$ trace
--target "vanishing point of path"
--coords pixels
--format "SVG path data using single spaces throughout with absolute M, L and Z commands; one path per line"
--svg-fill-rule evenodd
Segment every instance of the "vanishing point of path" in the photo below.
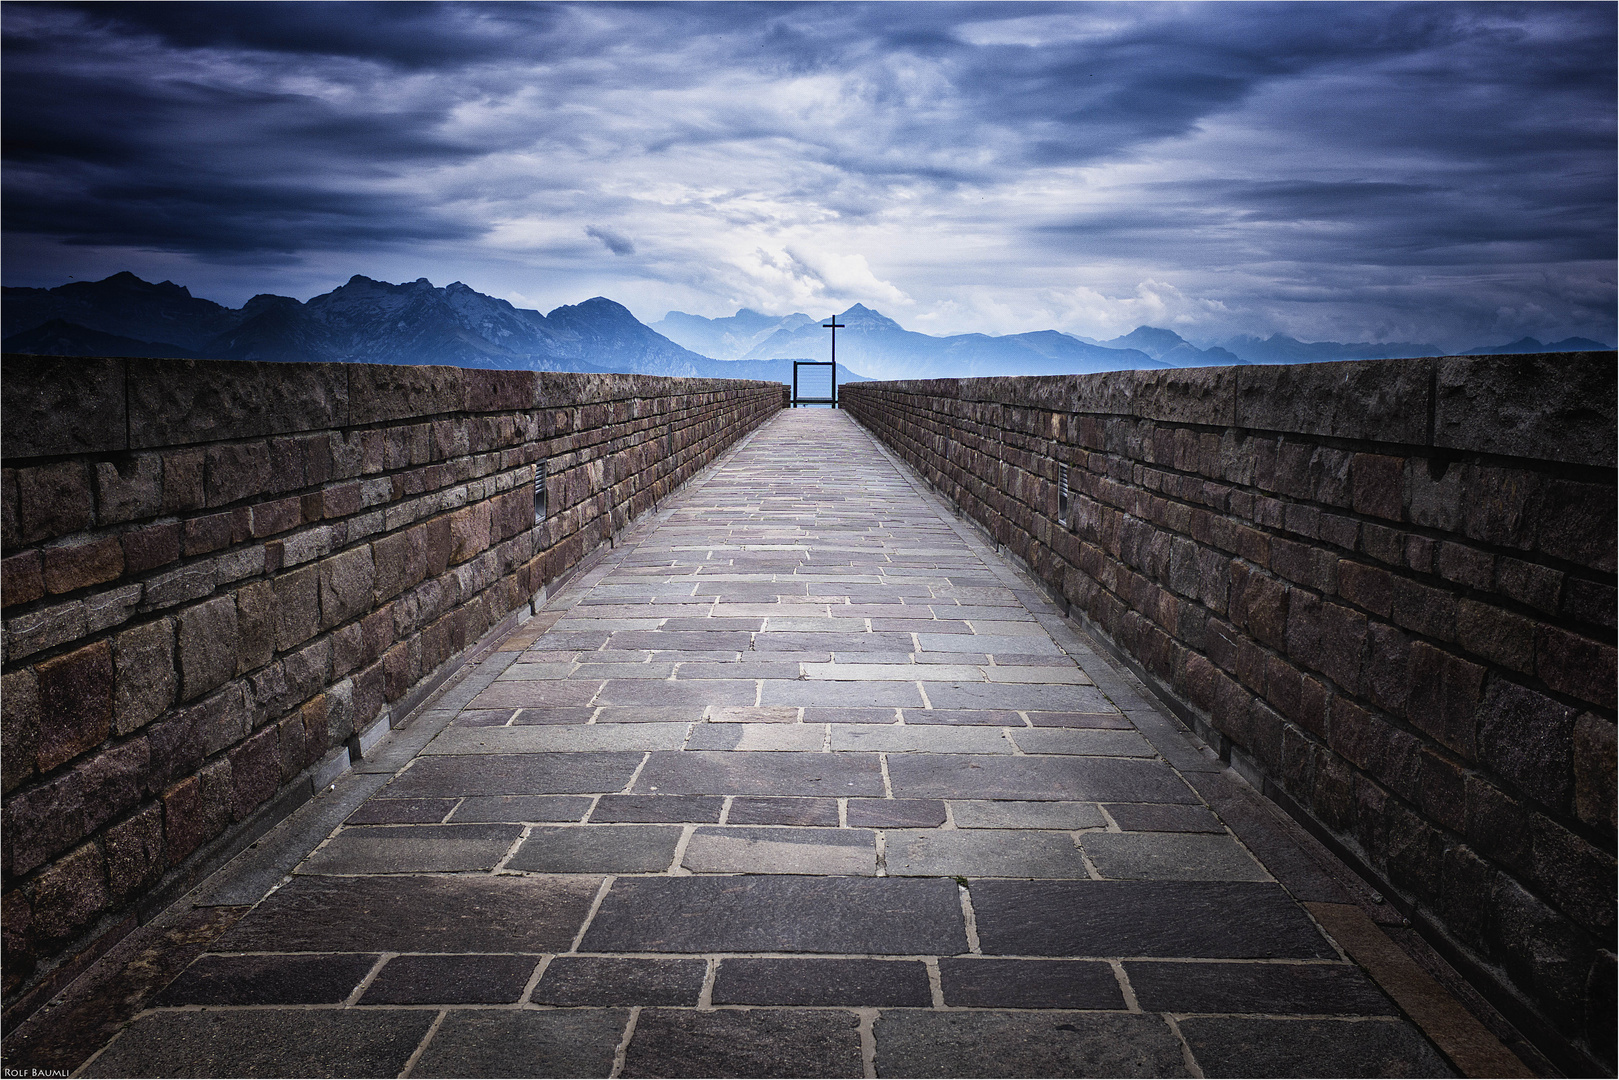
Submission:
M 1319 927 L 1301 901 L 1342 898 L 1320 867 L 1282 866 L 1226 824 L 1262 815 L 1215 762 L 1084 643 L 1035 589 L 839 411 L 785 411 L 621 538 L 620 545 L 362 766 L 294 817 L 325 842 L 298 862 L 246 853 L 190 902 L 253 906 L 91 1062 L 86 1075 L 695 1076 L 1449 1075 L 1445 1061 Z

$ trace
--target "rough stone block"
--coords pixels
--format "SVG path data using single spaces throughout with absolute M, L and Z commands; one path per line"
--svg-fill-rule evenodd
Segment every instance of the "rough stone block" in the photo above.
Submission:
M 1575 711 L 1535 691 L 1500 678 L 1491 679 L 1479 712 L 1478 733 L 1478 761 L 1554 811 L 1568 809 L 1573 785 L 1571 750 Z
M 184 610 L 178 617 L 178 646 L 182 701 L 195 700 L 235 676 L 238 668 L 238 637 L 236 605 L 234 596 L 222 596 Z
M 1615 832 L 1616 794 L 1615 772 L 1616 767 L 1615 723 L 1587 712 L 1576 721 L 1573 737 L 1573 755 L 1575 787 L 1574 813 L 1581 821 L 1605 830 L 1610 836 Z
M 131 574 L 140 573 L 176 561 L 180 556 L 182 529 L 178 522 L 168 522 L 126 532 L 120 538 L 123 547 L 125 568 Z
M 1463 533 L 1470 538 L 1521 549 L 1530 549 L 1544 496 L 1544 480 L 1541 474 L 1518 468 L 1506 468 L 1478 465 L 1468 465 L 1463 467 Z
M 220 760 L 209 765 L 197 774 L 186 778 L 164 793 L 165 846 L 170 866 L 176 866 L 200 846 L 219 834 L 230 821 L 231 783 L 229 760 Z
M 1403 504 L 1405 458 L 1367 453 L 1358 453 L 1353 456 L 1350 467 L 1352 491 L 1351 505 L 1355 512 L 1398 522 L 1403 516 Z
M 1547 484 L 1540 510 L 1535 548 L 1544 554 L 1608 573 L 1614 572 L 1616 559 L 1616 499 L 1613 485 L 1584 483 L 1571 480 L 1553 480 Z
M 206 449 L 204 480 L 205 503 L 209 507 L 221 507 L 275 488 L 276 480 L 271 465 L 267 442 L 257 440 L 252 442 L 209 445 Z
M 235 592 L 238 657 L 237 675 L 255 670 L 269 663 L 273 656 L 276 644 L 276 622 L 277 608 L 274 587 L 269 581 L 256 581 L 242 587 Z
M 114 712 L 116 732 L 121 735 L 132 732 L 159 716 L 174 702 L 177 684 L 174 654 L 174 625 L 171 619 L 161 618 L 119 633 L 113 640 L 113 658 L 115 671 Z
M 37 668 L 40 696 L 40 730 L 37 756 L 40 772 L 47 772 L 99 744 L 112 729 L 114 676 L 112 650 L 108 642 L 101 641 L 41 663 Z
M 120 456 L 111 461 L 95 463 L 97 522 L 103 526 L 128 522 L 157 516 L 161 512 L 163 497 L 161 456 L 151 453 Z
M 0 681 L 0 765 L 4 793 L 9 794 L 34 773 L 41 718 L 37 676 L 31 669 L 6 674 Z
M 0 410 L 0 451 L 8 459 L 121 450 L 126 446 L 125 360 L 114 358 L 54 357 L 12 355 L 5 360 L 6 390 Z
M 370 610 L 373 603 L 375 570 L 371 546 L 361 546 L 318 563 L 321 627 L 326 629 L 348 621 Z
M 95 844 L 86 843 L 39 875 L 34 887 L 31 929 L 41 940 L 61 942 L 71 939 L 90 924 L 107 908 L 109 901 L 102 853 Z
M 1407 682 L 1410 689 L 1406 702 L 1405 716 L 1417 727 L 1445 746 L 1474 761 L 1477 755 L 1477 730 L 1478 704 L 1482 695 L 1485 669 L 1418 641 L 1411 646 Z
M 1615 708 L 1616 688 L 1616 673 L 1619 669 L 1619 656 L 1614 647 L 1551 625 L 1541 625 L 1537 628 L 1535 645 L 1536 673 L 1554 690 L 1611 711 Z
M 0 562 L 0 603 L 7 607 L 31 602 L 45 595 L 45 585 L 41 552 L 37 549 L 10 556 Z
M 1528 673 L 1534 669 L 1535 624 L 1529 619 L 1498 606 L 1464 598 L 1458 602 L 1456 612 L 1457 643 L 1464 649 L 1476 655 L 1519 672 Z
M 232 796 L 231 814 L 235 820 L 243 820 L 276 792 L 281 780 L 281 763 L 277 729 L 267 726 L 230 753 Z
M 319 568 L 311 566 L 278 575 L 274 580 L 277 648 L 282 650 L 291 649 L 314 635 L 319 626 Z
M 489 547 L 490 539 L 490 506 L 486 501 L 465 507 L 450 516 L 450 548 L 449 561 L 451 565 L 457 565 L 473 558 Z
M 17 470 L 19 529 L 23 543 L 31 543 L 67 535 L 89 528 L 93 520 L 91 491 L 86 465 L 76 461 L 65 461 L 41 466 Z
M 1614 463 L 1615 390 L 1611 352 L 1455 357 L 1437 361 L 1433 445 L 1454 449 L 1611 467 Z
M 118 901 L 126 900 L 156 883 L 167 867 L 163 846 L 163 821 L 161 804 L 154 802 L 145 807 L 137 814 L 107 831 L 104 843 L 108 880 L 113 898 Z
M 1236 426 L 1252 429 L 1421 445 L 1427 440 L 1430 361 L 1392 360 L 1274 366 L 1257 365 L 1240 368 Z
M 232 542 L 234 529 L 234 513 L 223 512 L 188 519 L 184 522 L 182 539 L 185 555 L 192 556 L 227 548 Z

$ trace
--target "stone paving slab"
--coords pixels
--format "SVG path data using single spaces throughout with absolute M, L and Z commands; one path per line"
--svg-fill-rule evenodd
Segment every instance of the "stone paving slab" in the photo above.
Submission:
M 623 878 L 614 882 L 579 947 L 594 952 L 724 953 L 777 952 L 898 955 L 957 955 L 968 948 L 957 884 L 945 879 L 922 879 L 763 876 L 695 877 Z
M 304 1076 L 359 1077 L 397 1076 L 432 1025 L 436 1014 L 426 1010 L 309 1011 L 261 1010 L 150 1012 L 135 1020 L 83 1074 L 92 1077 L 151 1077 Z
M 1321 931 L 1298 901 L 1348 902 L 1314 854 L 1129 678 L 1106 664 L 1040 591 L 837 411 L 801 410 L 781 415 L 625 531 L 531 621 L 263 845 L 198 893 L 198 902 L 254 905 L 206 947 L 106 1048 L 88 1075 L 955 1076 L 1446 1074 L 1447 1064 Z
M 601 879 L 459 876 L 361 877 L 298 877 L 264 899 L 214 945 L 217 952 L 465 951 L 469 952 L 552 951 L 567 947 L 583 924 Z
M 874 1026 L 877 1074 L 886 1077 L 1156 1077 L 1189 1075 L 1179 1042 L 1165 1020 L 1157 1015 L 1071 1012 L 946 1012 L 898 1010 L 882 1014 Z
M 493 869 L 523 834 L 518 825 L 451 824 L 441 825 L 360 826 L 345 829 L 296 868 L 295 873 L 339 875 L 416 873 L 439 873 Z
M 510 1011 L 460 1010 L 449 1012 L 412 1070 L 411 1076 L 435 1077 L 609 1077 L 617 1049 L 629 1016 L 629 1010 L 596 1010 Z

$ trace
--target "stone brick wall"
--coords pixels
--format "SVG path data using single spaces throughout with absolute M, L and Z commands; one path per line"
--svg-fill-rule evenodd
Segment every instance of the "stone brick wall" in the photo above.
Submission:
M 1370 872 L 1429 935 L 1544 1038 L 1613 1066 L 1615 1005 L 1615 354 L 1594 353 L 1220 368 L 1040 378 L 863 383 L 845 386 L 843 406 L 1031 569 L 1239 769 Z M 1070 508 L 1062 521 L 1059 466 L 1066 466 Z
M 4 989 L 8 1010 L 42 996 L 84 963 L 362 755 L 387 726 L 402 719 L 490 629 L 525 612 L 537 593 L 784 404 L 780 384 L 373 365 L 287 364 L 5 356 L 3 372 L 3 523 L 0 598 L 3 603 L 3 863 Z M 545 519 L 536 525 L 536 470 L 544 470 Z

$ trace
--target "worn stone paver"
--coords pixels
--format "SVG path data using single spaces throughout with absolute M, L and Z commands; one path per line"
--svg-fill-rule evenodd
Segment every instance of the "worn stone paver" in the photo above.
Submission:
M 1024 577 L 945 511 L 841 412 L 787 411 L 632 529 L 603 561 L 570 584 L 467 687 L 434 707 L 441 730 L 92 1061 L 87 1075 L 734 1076 L 1451 1075 L 1447 1062 L 1321 931 L 1299 901 L 1344 898 L 1303 892 L 1235 835 L 1201 792 L 1219 791 L 1221 768 L 1087 647 Z

